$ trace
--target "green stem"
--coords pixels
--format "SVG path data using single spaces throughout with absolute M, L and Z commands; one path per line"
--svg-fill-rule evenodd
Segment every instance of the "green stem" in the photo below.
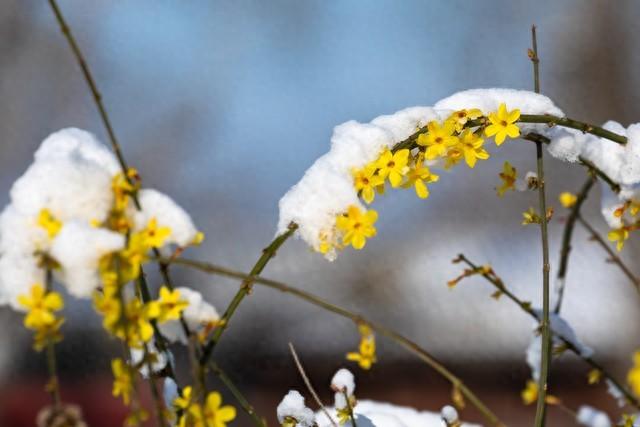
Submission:
M 539 60 L 537 46 L 536 26 L 532 25 L 531 29 L 532 39 L 532 49 L 530 49 L 528 53 L 533 65 L 534 92 L 540 93 L 539 65 Z
M 150 353 L 148 345 L 145 343 L 143 348 L 144 352 L 145 362 L 148 372 L 148 377 L 147 382 L 148 382 L 152 397 L 154 401 L 154 405 L 156 420 L 159 426 L 163 427 L 167 427 L 167 422 L 165 416 L 164 410 L 161 397 L 159 393 L 155 382 L 153 369 L 153 365 L 150 359 Z
M 575 354 L 594 369 L 599 370 L 605 378 L 609 381 L 625 396 L 626 400 L 638 410 L 640 410 L 640 401 L 598 362 L 591 357 L 584 356 L 579 349 L 569 340 L 561 334 L 550 328 L 550 332 L 563 342 L 563 346 Z M 539 317 L 532 308 L 530 303 L 524 301 L 519 298 L 505 286 L 502 280 L 494 274 L 482 273 L 481 275 L 490 283 L 517 305 L 525 312 L 537 321 L 540 321 Z M 473 269 L 478 269 L 479 267 L 464 255 L 460 254 L 457 258 Z
M 351 311 L 333 304 L 314 295 L 278 281 L 268 279 L 258 276 L 250 275 L 234 270 L 199 261 L 178 258 L 173 260 L 164 259 L 163 261 L 185 266 L 199 270 L 206 273 L 220 275 L 245 281 L 250 280 L 254 283 L 289 294 L 325 310 L 350 320 L 356 324 L 366 324 L 377 333 L 386 337 L 420 359 L 442 376 L 454 386 L 458 388 L 465 397 L 487 420 L 491 424 L 497 426 L 504 426 L 498 418 L 462 381 L 445 367 L 433 356 L 414 342 L 394 330 L 387 328 Z
M 565 281 L 567 273 L 569 257 L 571 250 L 571 239 L 576 222 L 580 214 L 580 210 L 583 203 L 586 199 L 590 190 L 596 181 L 595 175 L 590 173 L 577 196 L 576 203 L 572 206 L 564 228 L 557 278 L 558 282 L 558 296 L 554 310 L 557 315 L 560 312 L 564 294 L 565 285 Z
M 640 293 L 640 280 L 628 267 L 617 254 L 613 251 L 609 245 L 604 239 L 582 216 L 578 216 L 577 220 L 590 234 L 591 238 L 595 241 L 606 251 L 609 256 L 609 261 L 617 265 L 631 282 L 636 290 Z
M 295 231 L 299 227 L 292 222 L 286 232 L 276 237 L 267 248 L 264 249 L 261 256 L 252 269 L 248 277 L 244 279 L 239 289 L 227 308 L 221 320 L 221 326 L 215 330 L 212 337 L 204 347 L 203 351 L 200 358 L 200 366 L 206 366 L 209 358 L 227 328 L 232 317 L 245 296 L 249 294 L 255 281 L 255 276 L 259 275 L 270 260 L 275 256 L 277 251 L 280 247 Z
M 546 405 L 546 398 L 548 386 L 549 367 L 551 356 L 551 339 L 549 319 L 550 308 L 549 297 L 550 292 L 549 287 L 550 266 L 549 261 L 548 231 L 547 229 L 548 221 L 546 217 L 546 203 L 544 169 L 542 143 L 537 141 L 536 146 L 536 151 L 538 182 L 539 205 L 540 213 L 542 220 L 540 224 L 543 261 L 542 265 L 543 283 L 543 314 L 541 323 L 542 337 L 542 356 L 539 383 L 538 388 L 539 390 L 536 411 L 536 417 L 535 426 L 540 427 L 545 425 Z
M 212 359 L 209 363 L 210 370 L 217 376 L 238 402 L 245 412 L 249 415 L 256 426 L 263 427 L 267 427 L 266 421 L 258 415 L 253 407 L 225 372 L 225 371 L 216 364 Z
M 52 397 L 54 413 L 58 413 L 62 408 L 62 402 L 57 371 L 57 362 L 55 350 L 55 345 L 52 339 L 48 339 L 46 346 L 46 357 L 49 376 L 49 381 L 46 388 L 49 390 Z M 47 293 L 52 290 L 53 280 L 51 269 L 47 269 L 45 275 L 45 288 Z
M 349 396 L 345 390 L 342 391 L 346 403 L 350 418 L 351 419 L 352 427 L 357 427 L 353 410 L 353 408 L 349 399 Z

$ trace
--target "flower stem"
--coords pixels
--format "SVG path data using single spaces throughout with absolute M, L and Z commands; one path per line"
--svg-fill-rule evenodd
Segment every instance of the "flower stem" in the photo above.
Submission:
M 633 405 L 636 409 L 640 410 L 640 401 L 598 362 L 590 356 L 585 356 L 576 345 L 561 334 L 550 328 L 550 332 L 563 342 L 563 346 L 575 354 L 594 369 L 601 371 L 604 377 L 611 382 L 620 393 L 624 395 L 629 404 Z M 505 295 L 525 312 L 537 321 L 540 321 L 539 317 L 531 307 L 531 304 L 520 299 L 504 285 L 503 281 L 494 273 L 481 273 L 482 276 L 498 290 Z M 480 267 L 474 263 L 463 254 L 459 254 L 457 259 L 463 262 L 473 269 L 477 269 Z
M 243 281 L 250 280 L 255 283 L 286 293 L 328 311 L 350 320 L 357 325 L 364 323 L 377 333 L 386 337 L 420 359 L 451 383 L 454 387 L 458 387 L 467 400 L 486 418 L 489 423 L 495 426 L 503 426 L 503 424 L 495 414 L 456 376 L 445 367 L 433 356 L 414 342 L 395 331 L 374 322 L 361 315 L 352 312 L 305 291 L 290 286 L 284 283 L 254 275 L 250 275 L 234 270 L 204 262 L 182 258 L 178 258 L 170 261 L 165 258 L 163 261 L 196 269 L 209 274 L 215 274 L 238 279 Z
M 46 346 L 46 353 L 47 367 L 49 375 L 49 380 L 46 387 L 52 397 L 54 413 L 58 413 L 62 408 L 62 402 L 59 381 L 57 371 L 57 362 L 55 350 L 55 345 L 52 339 L 48 339 Z M 45 273 L 45 281 L 46 279 L 45 288 L 47 293 L 51 291 L 53 283 L 52 271 L 48 268 Z
M 560 255 L 560 259 L 557 276 L 558 284 L 558 295 L 554 311 L 557 315 L 560 312 L 564 294 L 565 285 L 565 281 L 567 273 L 569 257 L 571 250 L 571 239 L 576 222 L 580 214 L 580 210 L 583 203 L 587 197 L 596 180 L 595 174 L 590 173 L 577 196 L 576 202 L 572 207 L 564 228 L 563 237 Z
M 266 421 L 258 415 L 253 407 L 229 377 L 224 370 L 217 365 L 212 359 L 209 363 L 209 368 L 220 380 L 224 384 L 247 414 L 251 417 L 255 425 L 259 427 L 267 427 Z
M 632 283 L 635 289 L 640 293 L 640 280 L 628 267 L 622 260 L 610 247 L 603 237 L 594 228 L 591 224 L 589 224 L 580 214 L 577 219 L 580 224 L 590 233 L 591 238 L 595 241 L 606 251 L 609 256 L 608 261 L 609 261 L 617 265 Z
M 221 338 L 236 310 L 244 298 L 251 292 L 252 286 L 255 281 L 255 276 L 259 275 L 270 260 L 275 256 L 277 251 L 284 242 L 294 233 L 298 226 L 292 223 L 286 232 L 278 236 L 263 250 L 262 254 L 247 277 L 243 281 L 239 289 L 227 308 L 221 320 L 221 325 L 215 331 L 212 337 L 204 347 L 200 359 L 200 365 L 205 366 L 215 347 Z

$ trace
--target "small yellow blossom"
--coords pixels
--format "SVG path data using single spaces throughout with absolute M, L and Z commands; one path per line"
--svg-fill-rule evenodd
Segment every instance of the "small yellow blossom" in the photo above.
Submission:
M 617 251 L 621 251 L 623 247 L 625 242 L 629 237 L 629 232 L 628 227 L 623 226 L 619 228 L 609 231 L 607 236 L 609 241 L 616 242 L 616 247 Z
M 25 327 L 36 330 L 53 324 L 56 320 L 55 312 L 63 309 L 64 302 L 60 294 L 52 291 L 47 292 L 41 284 L 34 284 L 30 290 L 30 294 L 18 296 L 18 301 L 20 305 L 27 309 L 27 314 L 24 320 Z
M 222 400 L 220 393 L 214 391 L 209 393 L 206 399 L 203 411 L 203 416 L 206 427 L 224 427 L 236 417 L 236 409 L 230 405 L 221 406 Z
M 474 168 L 477 160 L 485 160 L 489 158 L 489 154 L 483 147 L 484 140 L 475 133 L 468 129 L 466 129 L 462 134 L 460 138 L 460 143 L 459 145 L 463 154 L 465 161 L 470 168 Z
M 115 286 L 105 286 L 102 292 L 98 291 L 95 291 L 93 297 L 93 303 L 95 310 L 103 316 L 103 327 L 109 331 L 113 331 L 116 324 L 119 320 L 122 312 L 119 298 L 117 294 L 118 290 Z
M 454 134 L 455 130 L 454 124 L 446 121 L 442 124 L 440 124 L 436 121 L 432 121 L 428 123 L 427 128 L 428 132 L 419 135 L 417 139 L 417 144 L 426 147 L 425 155 L 426 159 L 431 160 L 444 156 L 449 148 L 455 146 L 458 142 L 458 137 Z
M 465 109 L 459 110 L 451 114 L 447 121 L 451 121 L 454 125 L 456 131 L 461 132 L 469 120 L 473 120 L 477 119 L 483 115 L 481 110 L 477 109 Z
M 46 231 L 49 238 L 54 238 L 59 232 L 62 227 L 62 222 L 57 219 L 51 212 L 51 211 L 45 208 L 40 211 L 37 220 L 37 224 Z
M 60 331 L 61 327 L 65 320 L 65 319 L 61 317 L 57 317 L 54 322 L 50 324 L 44 325 L 35 330 L 34 339 L 34 343 L 33 347 L 36 351 L 40 352 L 48 345 L 57 343 L 61 341 L 63 337 Z
M 379 169 L 377 173 L 384 182 L 387 177 L 392 187 L 396 188 L 401 184 L 403 177 L 409 170 L 408 163 L 410 151 L 407 149 L 398 150 L 396 153 L 392 153 L 390 150 L 386 149 L 380 156 L 374 165 Z
M 461 391 L 459 386 L 456 383 L 452 389 L 451 395 L 451 399 L 455 407 L 461 410 L 465 408 L 466 404 L 464 396 Z
M 370 164 L 361 169 L 352 171 L 352 175 L 354 180 L 354 185 L 356 190 L 362 197 L 365 202 L 369 204 L 372 203 L 375 197 L 375 189 L 379 186 L 384 185 L 384 179 L 377 174 L 377 168 L 375 164 Z
M 365 324 L 360 324 L 359 327 L 361 338 L 358 352 L 350 352 L 346 355 L 347 360 L 357 362 L 360 368 L 367 370 L 376 362 L 376 351 L 375 336 L 370 328 Z
M 501 103 L 497 112 L 491 113 L 488 118 L 491 123 L 485 130 L 485 134 L 490 137 L 495 135 L 495 141 L 498 146 L 503 143 L 507 136 L 511 138 L 517 138 L 520 134 L 520 129 L 515 123 L 520 117 L 520 110 L 516 109 L 511 111 L 507 111 L 506 104 Z
M 593 369 L 588 372 L 588 384 L 595 384 L 599 383 L 602 376 L 602 372 L 597 369 Z
M 522 400 L 525 405 L 529 405 L 537 401 L 538 393 L 538 383 L 532 380 L 528 380 L 525 389 L 521 391 L 521 396 Z
M 522 225 L 537 224 L 541 223 L 541 218 L 532 206 L 528 210 L 522 213 L 523 218 Z
M 633 356 L 633 366 L 630 370 L 627 375 L 627 381 L 631 389 L 635 396 L 640 397 L 640 351 L 636 351 Z
M 559 196 L 559 200 L 561 204 L 564 208 L 570 208 L 574 206 L 577 200 L 577 196 L 569 192 L 562 192 Z
M 502 197 L 507 191 L 511 190 L 515 190 L 515 185 L 517 178 L 517 170 L 506 160 L 503 166 L 503 171 L 499 175 L 502 182 L 502 185 L 496 189 L 499 197 Z
M 134 298 L 125 304 L 123 324 L 117 328 L 116 334 L 119 338 L 125 340 L 130 347 L 139 348 L 153 337 L 154 332 L 151 320 L 157 318 L 160 313 L 160 309 L 157 302 L 143 303 L 138 298 Z
M 171 291 L 168 287 L 164 286 L 160 288 L 159 295 L 160 297 L 158 301 L 159 313 L 157 319 L 160 324 L 171 320 L 178 320 L 181 314 L 188 305 L 188 301 L 181 298 L 180 292 L 176 290 Z
M 635 421 L 637 417 L 634 413 L 634 415 L 627 414 L 623 414 L 622 416 L 623 418 L 623 422 L 622 427 L 634 427 L 635 425 Z
M 188 409 L 192 403 L 192 391 L 193 391 L 191 386 L 187 386 L 182 389 L 182 394 L 174 399 L 173 404 L 176 408 L 183 410 L 183 411 Z
M 125 405 L 130 405 L 130 399 L 133 387 L 133 378 L 130 367 L 120 358 L 112 359 L 111 366 L 114 379 L 112 394 L 115 397 L 121 396 Z
M 121 172 L 117 174 L 113 177 L 111 185 L 114 196 L 114 210 L 118 212 L 123 212 L 127 207 L 130 196 L 134 194 L 138 190 L 140 183 L 139 174 L 135 168 L 128 168 L 126 176 Z
M 424 165 L 424 159 L 421 153 L 416 158 L 407 176 L 407 182 L 402 187 L 408 188 L 414 186 L 416 194 L 419 198 L 426 199 L 429 195 L 427 184 L 439 181 L 439 176 L 432 173 L 427 166 Z
M 199 245 L 204 241 L 206 236 L 205 235 L 203 232 L 199 231 L 198 231 L 195 236 L 192 242 L 190 243 L 193 245 Z
M 168 227 L 158 227 L 157 219 L 155 217 L 150 219 L 145 229 L 141 231 L 142 235 L 144 244 L 149 248 L 159 248 L 163 246 L 165 241 L 169 237 L 171 233 L 171 229 Z
M 376 222 L 378 215 L 375 210 L 369 210 L 363 213 L 357 206 L 352 205 L 348 209 L 347 213 L 337 217 L 336 224 L 337 228 L 343 232 L 343 244 L 347 245 L 351 244 L 355 249 L 361 249 L 365 246 L 367 238 L 371 238 L 375 236 L 377 232 L 373 224 Z

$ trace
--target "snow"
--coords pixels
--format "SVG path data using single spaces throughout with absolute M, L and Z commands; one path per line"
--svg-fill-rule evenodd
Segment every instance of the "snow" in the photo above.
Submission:
M 445 405 L 441 410 L 441 415 L 442 419 L 446 421 L 449 424 L 456 422 L 459 418 L 457 410 L 452 406 L 448 405 Z
M 583 344 L 577 337 L 574 330 L 568 322 L 558 314 L 554 313 L 550 313 L 550 325 L 555 335 L 557 335 L 575 346 L 582 357 L 591 357 L 593 354 L 593 350 L 589 347 Z M 533 311 L 540 322 L 542 318 L 542 310 L 535 308 L 534 307 Z
M 165 404 L 166 408 L 173 408 L 173 403 L 176 398 L 179 397 L 178 391 L 178 387 L 176 383 L 173 379 L 169 377 L 165 377 L 163 384 L 163 397 Z
M 185 321 L 190 330 L 197 333 L 208 324 L 217 322 L 220 318 L 216 310 L 212 305 L 205 301 L 199 292 L 187 287 L 177 287 L 176 290 L 179 291 L 181 299 L 186 300 L 189 304 L 185 309 L 182 314 Z M 188 341 L 185 335 L 179 320 L 172 320 L 158 325 L 161 333 L 171 342 L 179 342 L 186 345 Z
M 304 427 L 310 427 L 314 425 L 314 420 L 315 418 L 314 413 L 310 408 L 306 407 L 304 398 L 297 390 L 290 390 L 288 393 L 282 400 L 277 407 L 277 415 L 278 421 L 282 424 L 286 417 L 293 417 L 297 422 L 297 426 Z
M 583 405 L 578 408 L 576 419 L 577 423 L 589 427 L 611 427 L 611 422 L 607 414 L 592 407 L 587 405 Z
M 355 388 L 355 380 L 354 376 L 348 369 L 342 368 L 335 373 L 331 381 L 331 388 L 338 392 L 345 392 L 350 396 L 354 394 Z
M 101 226 L 107 218 L 113 206 L 114 199 L 112 185 L 113 178 L 122 171 L 116 157 L 90 133 L 76 128 L 67 128 L 54 133 L 44 140 L 34 155 L 34 161 L 14 183 L 10 191 L 10 202 L 0 214 L 0 304 L 8 304 L 19 310 L 16 297 L 27 292 L 34 283 L 44 283 L 45 275 L 41 262 L 43 254 L 52 258 L 62 267 L 54 271 L 56 278 L 76 297 L 88 298 L 94 289 L 99 286 L 98 262 L 103 256 L 123 248 L 125 243 L 124 236 Z M 169 226 L 172 230 L 167 243 L 184 246 L 194 242 L 197 232 L 188 214 L 167 196 L 155 190 L 140 190 L 140 198 L 144 208 L 142 213 L 128 212 L 130 219 L 139 224 L 155 216 L 161 226 Z M 38 223 L 39 215 L 45 210 L 62 226 L 59 231 L 50 235 Z
M 295 234 L 317 251 L 320 247 L 323 235 L 329 241 L 333 241 L 335 217 L 346 211 L 351 204 L 365 210 L 353 185 L 352 170 L 360 168 L 376 159 L 383 149 L 392 147 L 412 134 L 420 127 L 433 120 L 444 120 L 453 110 L 477 108 L 487 114 L 498 109 L 500 103 L 505 101 L 509 109 L 520 108 L 522 113 L 564 115 L 549 98 L 532 92 L 507 89 L 476 89 L 457 93 L 436 103 L 434 107 L 411 107 L 389 115 L 380 116 L 367 123 L 349 121 L 335 127 L 331 140 L 331 150 L 319 158 L 305 173 L 301 180 L 282 197 L 279 204 L 280 213 L 277 228 L 277 235 L 286 232 L 289 224 L 295 223 L 299 226 Z M 534 124 L 528 125 L 522 124 L 522 129 L 545 132 L 549 129 L 546 125 Z M 337 255 L 334 249 L 325 254 L 327 259 L 334 260 Z
M 152 362 L 151 367 L 153 373 L 158 373 L 167 366 L 168 359 L 165 353 L 158 350 L 153 342 L 147 345 Z M 144 349 L 131 348 L 131 356 L 133 366 L 140 364 L 143 360 L 144 356 Z M 146 362 L 139 367 L 139 371 L 144 378 L 148 378 L 149 374 L 149 370 L 148 363 Z
M 181 246 L 186 246 L 194 242 L 198 232 L 189 214 L 169 197 L 161 192 L 151 189 L 141 189 L 138 195 L 141 207 L 141 211 L 134 212 L 134 230 L 138 231 L 145 228 L 152 218 L 156 219 L 159 227 L 170 227 L 171 233 L 168 237 L 166 243 Z
M 443 415 L 440 413 L 425 411 L 418 411 L 413 408 L 395 405 L 388 403 L 366 400 L 360 400 L 354 410 L 356 417 L 356 424 L 360 426 L 360 420 L 366 418 L 374 427 L 444 427 Z M 333 424 L 321 410 L 316 413 L 316 421 L 319 427 L 329 427 Z M 462 423 L 462 426 L 470 427 L 475 426 L 475 424 Z M 335 413 L 335 408 L 327 408 L 330 413 Z M 350 426 L 351 422 L 347 422 L 344 426 Z
M 93 227 L 78 220 L 72 220 L 65 223 L 59 233 L 54 240 L 49 254 L 61 264 L 62 270 L 54 270 L 57 279 L 66 284 L 68 291 L 76 297 L 89 298 L 94 290 L 101 284 L 98 269 L 99 261 L 105 255 L 123 249 L 125 245 L 125 237 L 121 234 L 102 228 Z

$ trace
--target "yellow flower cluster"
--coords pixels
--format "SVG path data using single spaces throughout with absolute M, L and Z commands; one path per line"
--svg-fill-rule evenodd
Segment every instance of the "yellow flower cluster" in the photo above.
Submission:
M 414 188 L 418 197 L 425 199 L 429 197 L 429 184 L 439 181 L 439 176 L 432 173 L 428 166 L 429 162 L 441 162 L 447 170 L 464 160 L 470 168 L 474 168 L 478 160 L 485 160 L 490 157 L 484 146 L 483 134 L 495 137 L 496 145 L 501 145 L 507 137 L 516 139 L 521 133 L 516 123 L 520 116 L 519 110 L 508 111 L 504 102 L 498 110 L 485 117 L 479 109 L 473 109 L 456 111 L 443 121 L 432 121 L 427 123 L 425 131 L 417 136 L 414 148 L 404 148 L 396 150 L 385 149 L 375 160 L 361 168 L 352 170 L 353 184 L 356 191 L 366 204 L 370 204 L 374 201 L 376 194 L 384 194 L 386 182 L 393 188 Z M 373 210 L 363 211 L 356 206 L 349 206 L 346 212 L 337 215 L 335 225 L 332 230 L 324 230 L 319 234 L 320 243 L 316 249 L 323 254 L 351 245 L 356 249 L 361 249 L 366 245 L 366 240 L 376 235 L 374 224 L 377 219 L 377 213 Z M 515 184 L 515 169 L 507 171 L 505 163 L 505 177 L 513 175 L 511 182 L 503 189 L 498 191 L 501 195 Z
M 358 352 L 349 352 L 346 356 L 347 360 L 357 362 L 360 368 L 368 371 L 376 361 L 376 350 L 375 335 L 369 326 L 363 323 L 358 325 L 358 329 L 361 337 L 359 345 Z
M 608 240 L 616 243 L 616 247 L 618 251 L 621 251 L 625 242 L 629 237 L 630 232 L 640 229 L 640 218 L 636 218 L 640 212 L 640 202 L 633 200 L 628 200 L 620 207 L 614 211 L 614 216 L 621 219 L 623 221 L 623 225 L 619 228 L 611 230 L 608 234 Z M 628 213 L 633 219 L 633 223 L 628 223 L 624 218 L 625 213 Z
M 236 418 L 236 409 L 230 405 L 226 405 L 222 406 L 222 399 L 220 393 L 214 391 L 208 394 L 203 404 L 198 403 L 193 394 L 191 386 L 183 388 L 181 395 L 174 400 L 174 406 L 182 413 L 177 424 L 178 427 L 224 427 Z
M 24 319 L 24 327 L 35 331 L 34 342 L 34 347 L 37 351 L 41 351 L 45 346 L 61 341 L 62 337 L 60 329 L 65 320 L 55 312 L 62 310 L 64 306 L 64 302 L 62 297 L 59 293 L 51 291 L 46 291 L 42 285 L 38 284 L 33 284 L 28 295 L 20 295 L 18 298 L 18 303 L 28 311 Z

